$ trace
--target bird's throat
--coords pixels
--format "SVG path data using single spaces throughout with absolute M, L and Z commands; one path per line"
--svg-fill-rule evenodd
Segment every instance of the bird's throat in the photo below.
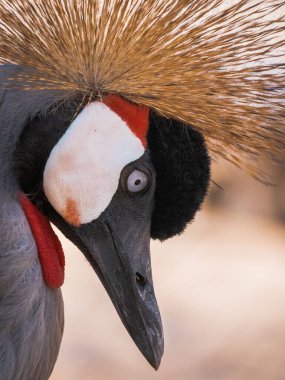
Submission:
M 63 249 L 59 240 L 52 228 L 48 220 L 33 204 L 23 193 L 20 193 L 19 200 L 28 221 L 36 243 L 42 270 L 44 280 L 47 286 L 53 288 L 57 288 L 61 287 L 64 281 L 64 273 L 65 261 Z

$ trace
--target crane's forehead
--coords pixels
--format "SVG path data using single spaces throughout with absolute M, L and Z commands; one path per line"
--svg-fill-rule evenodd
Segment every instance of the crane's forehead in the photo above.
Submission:
M 53 149 L 47 162 L 44 172 L 44 191 L 49 201 L 56 210 L 65 220 L 74 225 L 88 223 L 98 218 L 110 203 L 118 187 L 121 171 L 129 163 L 138 159 L 144 154 L 145 146 L 145 138 L 148 125 L 148 112 L 140 108 L 134 109 L 128 107 L 137 107 L 129 103 L 119 104 L 125 100 L 110 97 L 104 102 L 94 102 L 85 107 L 73 122 L 66 132 Z M 136 110 L 140 115 L 138 128 L 134 125 L 136 120 Z

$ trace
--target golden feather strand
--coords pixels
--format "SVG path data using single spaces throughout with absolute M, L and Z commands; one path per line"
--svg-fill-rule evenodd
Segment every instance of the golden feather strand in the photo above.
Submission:
M 7 79 L 6 86 L 19 86 L 25 89 L 62 89 L 69 98 L 71 94 L 80 92 L 85 96 L 100 96 L 106 93 L 117 93 L 134 102 L 149 106 L 165 116 L 182 120 L 198 129 L 205 137 L 211 152 L 242 166 L 244 157 L 250 157 L 252 161 L 246 164 L 249 169 L 264 155 L 279 160 L 285 149 L 285 1 L 276 0 L 130 0 L 0 0 L 0 63 L 12 63 L 22 66 L 23 70 Z

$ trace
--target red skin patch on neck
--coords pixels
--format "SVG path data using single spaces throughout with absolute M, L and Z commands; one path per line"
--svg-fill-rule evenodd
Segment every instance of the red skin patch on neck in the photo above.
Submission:
M 149 108 L 144 106 L 140 106 L 132 103 L 126 100 L 121 97 L 116 95 L 110 94 L 103 98 L 102 102 L 110 108 L 114 112 L 121 117 L 122 120 L 125 121 L 128 126 L 136 136 L 140 139 L 142 143 L 145 148 L 147 147 L 147 132 L 149 125 Z
M 40 261 L 44 280 L 47 286 L 51 288 L 59 288 L 63 285 L 64 279 L 65 258 L 61 244 L 57 236 L 53 230 L 48 220 L 31 202 L 22 192 L 19 196 L 19 200 L 28 221 L 35 240 L 38 251 Z

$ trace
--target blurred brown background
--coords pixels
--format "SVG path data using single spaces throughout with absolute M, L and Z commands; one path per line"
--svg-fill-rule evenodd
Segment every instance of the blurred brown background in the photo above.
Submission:
M 66 328 L 59 358 L 51 380 L 96 380 L 245 380 L 285 380 L 285 168 L 270 168 L 275 187 L 267 187 L 227 164 L 221 163 L 215 167 L 213 178 L 224 190 L 213 184 L 205 207 L 184 235 L 163 244 L 156 242 L 152 244 L 153 271 L 156 293 L 164 323 L 165 337 L 165 354 L 159 371 L 155 372 L 143 358 L 126 332 L 101 285 L 81 253 L 65 240 L 67 272 L 63 293 L 65 302 Z

